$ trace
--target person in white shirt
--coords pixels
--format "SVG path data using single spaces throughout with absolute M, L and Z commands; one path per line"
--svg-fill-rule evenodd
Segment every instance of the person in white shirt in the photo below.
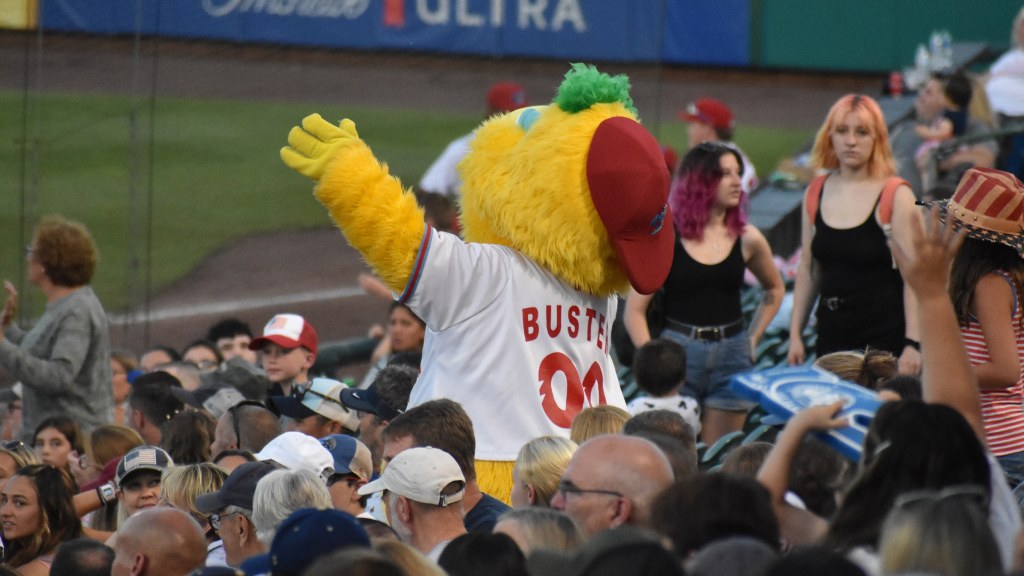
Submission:
M 456 200 L 460 195 L 462 181 L 457 170 L 458 164 L 467 153 L 474 134 L 470 133 L 460 137 L 449 144 L 444 151 L 432 164 L 419 182 L 419 188 L 424 192 L 441 194 Z M 495 84 L 488 90 L 486 118 L 499 114 L 510 112 L 526 106 L 526 93 L 522 86 L 513 82 L 503 81 Z

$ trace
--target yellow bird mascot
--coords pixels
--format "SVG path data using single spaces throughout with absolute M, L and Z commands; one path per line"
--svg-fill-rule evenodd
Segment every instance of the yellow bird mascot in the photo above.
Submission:
M 318 182 L 314 192 L 348 241 L 405 304 L 425 321 L 427 328 L 421 372 L 408 406 L 445 397 L 460 402 L 472 419 L 475 431 L 478 482 L 482 491 L 508 501 L 513 464 L 522 445 L 533 438 L 551 434 L 567 436 L 572 419 L 585 407 L 606 404 L 625 406 L 609 350 L 610 333 L 616 310 L 616 295 L 632 286 L 643 294 L 657 290 L 666 278 L 672 259 L 674 236 L 667 202 L 669 175 L 656 140 L 637 121 L 626 76 L 613 77 L 578 63 L 568 72 L 551 105 L 530 107 L 488 119 L 475 132 L 469 152 L 459 166 L 463 181 L 461 211 L 464 239 L 428 227 L 414 197 L 374 156 L 348 118 L 333 126 L 314 113 L 292 130 L 280 156 L 289 167 Z

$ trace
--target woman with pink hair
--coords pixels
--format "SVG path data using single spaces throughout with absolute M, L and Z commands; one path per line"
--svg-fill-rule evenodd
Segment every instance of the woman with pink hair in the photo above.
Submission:
M 661 337 L 676 341 L 684 347 L 687 356 L 685 381 L 680 390 L 681 394 L 696 398 L 702 405 L 701 439 L 709 445 L 725 434 L 741 428 L 747 412 L 753 405 L 737 396 L 728 386 L 732 374 L 750 369 L 756 346 L 781 304 L 784 286 L 767 241 L 759 230 L 746 222 L 746 196 L 741 187 L 743 160 L 735 150 L 721 143 L 708 142 L 691 149 L 683 159 L 669 198 L 677 239 L 672 267 L 662 290 L 666 325 Z M 646 313 L 653 297 L 632 292 L 627 300 L 624 321 L 632 341 L 638 348 L 651 339 Z M 750 326 L 745 328 L 741 302 L 744 272 L 749 269 L 763 286 L 763 296 Z
M 788 358 L 789 364 L 802 364 L 808 355 L 801 335 L 816 299 L 821 295 L 817 310 L 817 355 L 849 350 L 880 349 L 896 355 L 900 373 L 918 374 L 921 362 L 915 317 L 904 312 L 913 308 L 912 294 L 906 290 L 887 245 L 890 232 L 895 240 L 909 243 L 909 233 L 921 215 L 910 187 L 898 179 L 884 119 L 876 102 L 868 96 L 850 94 L 841 98 L 832 107 L 817 134 L 811 160 L 816 169 L 829 171 L 813 182 L 804 201 L 801 232 L 802 254 L 795 282 Z

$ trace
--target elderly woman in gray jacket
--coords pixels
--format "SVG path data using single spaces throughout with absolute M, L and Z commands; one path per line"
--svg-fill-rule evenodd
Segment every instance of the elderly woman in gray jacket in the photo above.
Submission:
M 24 332 L 13 322 L 17 306 L 18 294 L 11 282 L 4 282 L 7 297 L 0 319 L 4 330 L 0 334 L 0 365 L 23 385 L 23 417 L 21 437 L 27 441 L 39 423 L 52 416 L 65 415 L 75 419 L 85 432 L 112 421 L 114 406 L 111 375 L 109 330 L 104 309 L 89 285 L 98 262 L 98 253 L 90 233 L 82 224 L 57 216 L 43 218 L 35 228 L 31 244 L 26 248 L 29 281 L 41 290 L 47 300 L 45 311 L 30 331 Z

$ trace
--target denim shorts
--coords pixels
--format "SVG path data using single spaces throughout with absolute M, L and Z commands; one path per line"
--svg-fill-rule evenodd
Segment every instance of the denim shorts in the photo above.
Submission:
M 1017 499 L 1020 506 L 1024 511 L 1024 452 L 1017 452 L 1019 453 L 1010 454 L 996 458 L 1005 475 L 1007 483 Z
M 720 410 L 735 411 L 745 411 L 757 405 L 741 397 L 729 387 L 731 377 L 737 373 L 751 370 L 751 365 L 748 335 L 745 330 L 736 335 L 719 341 L 706 341 L 688 337 L 667 327 L 659 336 L 674 341 L 684 346 L 687 356 L 687 369 L 684 386 L 679 390 L 682 394 L 695 398 L 704 406 Z

